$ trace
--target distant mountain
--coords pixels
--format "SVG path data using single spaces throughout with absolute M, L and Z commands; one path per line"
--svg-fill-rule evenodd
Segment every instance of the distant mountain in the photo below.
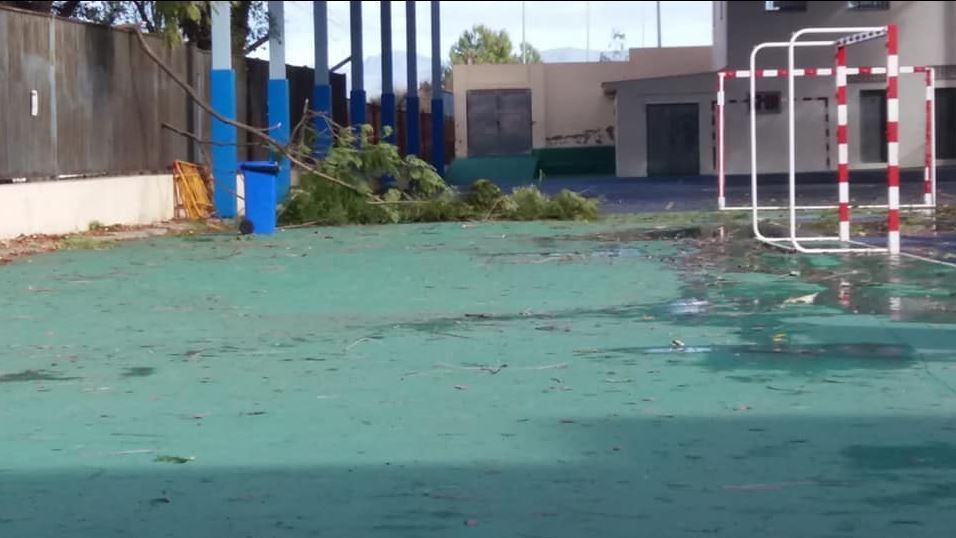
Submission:
M 381 54 L 367 57 L 364 64 L 365 84 L 365 90 L 370 99 L 381 95 L 382 85 L 381 71 L 383 58 Z M 407 66 L 406 53 L 402 51 L 392 51 L 393 84 L 396 92 L 405 93 L 407 86 Z M 430 58 L 418 54 L 417 61 L 418 82 L 431 81 L 431 71 Z M 349 63 L 338 71 L 347 74 L 348 85 L 351 89 L 351 72 Z
M 364 70 L 365 74 L 365 90 L 370 99 L 381 95 L 381 79 L 382 56 L 380 54 L 371 56 L 365 58 Z M 555 63 L 586 62 L 588 57 L 588 51 L 584 49 L 567 47 L 540 51 L 543 63 Z M 393 73 L 395 90 L 400 93 L 404 92 L 407 86 L 406 69 L 406 53 L 402 51 L 393 51 Z M 419 55 L 417 57 L 419 83 L 426 81 L 431 81 L 431 58 Z M 351 64 L 340 68 L 339 72 L 347 73 L 348 87 L 351 88 Z M 591 61 L 597 61 L 600 52 L 592 50 L 590 54 Z

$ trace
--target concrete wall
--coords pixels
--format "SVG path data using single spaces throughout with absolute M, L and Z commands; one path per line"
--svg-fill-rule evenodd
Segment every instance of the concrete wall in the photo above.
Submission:
M 890 10 L 850 10 L 846 1 L 809 1 L 805 11 L 766 12 L 763 1 L 724 1 L 722 6 L 715 6 L 715 13 L 722 8 L 726 11 L 726 64 L 732 68 L 746 68 L 753 45 L 763 42 L 787 40 L 793 31 L 806 27 L 858 26 L 877 26 L 895 22 L 899 30 L 900 62 L 904 65 L 956 65 L 956 3 L 931 1 L 890 1 Z M 848 48 L 848 64 L 853 65 L 885 65 L 885 41 L 875 40 Z M 833 51 L 827 48 L 801 51 L 798 58 L 807 65 L 828 66 L 833 63 Z M 784 51 L 768 52 L 762 57 L 767 64 L 763 67 L 785 66 L 786 58 Z M 715 49 L 718 42 L 718 33 L 714 33 Z
M 534 148 L 572 146 L 609 145 L 614 143 L 614 103 L 601 88 L 603 82 L 685 74 L 710 70 L 713 59 L 710 47 L 669 47 L 658 49 L 631 49 L 629 62 L 591 63 L 454 65 L 454 84 L 456 155 L 467 156 L 467 92 L 471 90 L 502 89 L 530 89 L 532 96 L 532 139 Z
M 149 224 L 173 219 L 174 214 L 174 189 L 172 175 L 165 174 L 73 180 L 0 185 L 0 238 L 10 238 L 25 234 L 62 234 L 86 231 L 93 220 L 104 225 L 121 224 Z

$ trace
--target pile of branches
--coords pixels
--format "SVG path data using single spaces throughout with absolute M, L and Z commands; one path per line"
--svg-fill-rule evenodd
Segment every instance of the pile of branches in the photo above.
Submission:
M 217 120 L 252 135 L 254 145 L 265 148 L 277 158 L 285 158 L 296 167 L 300 181 L 280 210 L 280 223 L 288 225 L 327 225 L 469 220 L 537 220 L 541 219 L 594 220 L 598 215 L 598 202 L 565 190 L 552 197 L 544 194 L 534 186 L 518 188 L 506 195 L 490 181 L 480 180 L 463 193 L 448 185 L 430 164 L 412 155 L 403 158 L 395 145 L 373 139 L 373 128 L 367 124 L 356 129 L 335 125 L 330 118 L 317 116 L 306 104 L 300 122 L 291 130 L 289 142 L 281 142 L 270 134 L 271 129 L 251 126 L 220 114 L 199 93 L 157 56 L 139 29 L 133 29 L 146 55 L 180 86 L 200 108 Z M 321 159 L 315 158 L 314 141 L 319 134 L 314 127 L 317 123 L 325 126 L 325 133 L 334 133 L 334 141 L 327 155 Z M 212 143 L 174 126 L 163 124 L 166 128 L 206 145 Z M 384 132 L 382 139 L 392 133 Z

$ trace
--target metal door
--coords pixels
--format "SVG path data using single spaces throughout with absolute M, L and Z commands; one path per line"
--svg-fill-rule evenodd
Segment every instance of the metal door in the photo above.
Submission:
M 698 175 L 700 158 L 699 143 L 698 103 L 682 103 L 678 104 L 647 104 L 646 113 L 647 141 L 647 175 L 652 176 Z
M 468 90 L 466 97 L 468 136 L 468 155 L 473 156 L 528 154 L 532 148 L 531 109 L 531 92 L 525 88 L 515 90 Z

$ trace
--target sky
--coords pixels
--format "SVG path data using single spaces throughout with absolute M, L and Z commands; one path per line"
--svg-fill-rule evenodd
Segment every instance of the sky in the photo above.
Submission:
M 599 53 L 609 49 L 613 30 L 625 32 L 627 47 L 656 46 L 655 1 L 550 1 L 532 2 L 510 1 L 447 1 L 441 3 L 441 48 L 443 61 L 447 61 L 448 50 L 461 33 L 476 24 L 484 24 L 494 29 L 506 29 L 516 46 L 522 39 L 522 3 L 525 10 L 525 33 L 527 42 L 540 50 L 567 48 L 587 49 L 590 35 L 591 58 L 596 61 Z M 661 2 L 662 42 L 664 46 L 711 45 L 711 1 L 670 2 Z M 287 64 L 313 66 L 312 1 L 285 2 L 286 42 Z M 329 61 L 332 66 L 349 56 L 349 1 L 332 1 L 328 3 L 329 27 Z M 380 1 L 363 1 L 363 54 L 366 58 L 380 54 Z M 431 57 L 430 1 L 417 1 L 418 55 Z M 405 51 L 405 1 L 392 1 L 393 50 Z M 267 47 L 263 47 L 253 56 L 268 59 Z M 430 73 L 420 73 L 420 78 L 425 81 Z

